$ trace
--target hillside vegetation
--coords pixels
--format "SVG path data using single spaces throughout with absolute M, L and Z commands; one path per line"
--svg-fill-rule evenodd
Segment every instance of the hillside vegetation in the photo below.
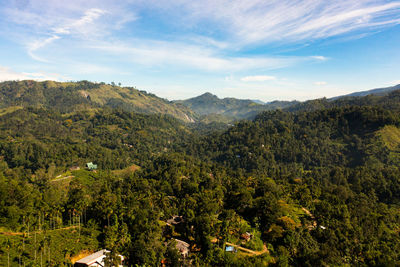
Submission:
M 123 87 L 101 83 L 94 83 L 85 81 L 75 82 L 59 82 L 47 81 L 43 82 L 27 81 L 11 81 L 0 83 L 0 108 L 6 108 L 12 106 L 37 107 L 51 108 L 63 113 L 90 109 L 91 108 L 102 108 L 106 107 L 113 108 L 118 108 L 130 112 L 148 113 L 155 114 L 167 114 L 187 122 L 194 122 L 194 115 L 191 110 L 181 105 L 175 104 L 151 94 L 136 89 L 131 87 Z
M 199 123 L 189 124 L 166 114 L 144 114 L 106 105 L 101 95 L 102 85 L 92 83 L 97 89 L 80 89 L 92 95 L 90 100 L 70 87 L 69 105 L 58 102 L 57 94 L 40 97 L 50 92 L 42 89 L 44 82 L 36 89 L 17 90 L 8 96 L 3 92 L 3 106 L 0 115 L 0 266 L 17 266 L 71 266 L 72 261 L 90 252 L 105 248 L 112 252 L 106 259 L 116 264 L 117 254 L 124 255 L 129 266 L 264 266 L 396 266 L 400 264 L 400 125 L 399 92 L 394 91 L 387 96 L 370 96 L 329 101 L 324 99 L 306 102 L 295 108 L 261 112 L 252 120 L 241 120 L 230 125 L 213 122 L 207 125 Z M 188 243 L 190 251 L 185 259 L 177 249 L 177 239 Z M 99 166 L 94 172 L 84 167 L 89 161 Z M 35 94 L 39 99 L 30 99 L 23 96 Z

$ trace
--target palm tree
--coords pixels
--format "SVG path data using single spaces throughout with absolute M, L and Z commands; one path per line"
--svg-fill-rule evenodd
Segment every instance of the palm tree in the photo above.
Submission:
M 40 266 L 43 267 L 43 252 L 45 248 L 45 244 L 44 239 L 40 241 L 39 245 L 39 249 L 41 253 Z
M 51 254 L 50 248 L 51 246 L 51 236 L 49 235 L 48 234 L 45 238 L 45 243 L 47 243 L 48 249 L 48 265 L 46 266 L 50 266 Z
M 11 241 L 8 239 L 7 238 L 6 245 L 7 246 L 5 246 L 7 250 L 7 257 L 8 267 L 10 266 L 10 257 Z

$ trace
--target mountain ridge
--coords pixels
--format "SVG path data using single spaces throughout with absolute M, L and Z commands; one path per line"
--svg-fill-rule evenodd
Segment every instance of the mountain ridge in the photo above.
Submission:
M 30 80 L 23 81 L 9 81 L 0 83 L 0 108 L 6 108 L 11 106 L 36 107 L 42 107 L 55 109 L 62 113 L 66 113 L 80 110 L 104 107 L 113 108 L 119 108 L 129 112 L 137 112 L 147 114 L 155 114 L 153 113 L 167 114 L 186 122 L 195 122 L 196 114 L 185 106 L 168 101 L 145 91 L 141 91 L 133 87 L 123 87 L 101 83 L 95 83 L 86 81 L 72 82 L 62 82 L 48 81 L 38 82 Z
M 388 87 L 377 88 L 364 91 L 362 91 L 354 92 L 349 94 L 333 97 L 328 99 L 334 100 L 345 97 L 360 97 L 370 95 L 372 94 L 377 95 L 383 95 L 388 94 L 393 91 L 398 90 L 400 89 L 400 84 L 397 85 Z
M 178 100 L 173 102 L 179 103 L 191 109 L 198 114 L 209 120 L 209 116 L 215 115 L 224 116 L 225 118 L 233 120 L 238 119 L 252 119 L 259 113 L 263 111 L 283 108 L 298 103 L 298 101 L 275 101 L 267 103 L 264 103 L 260 101 L 247 99 L 239 99 L 231 97 L 220 98 L 209 92 L 207 92 L 202 95 L 184 100 Z

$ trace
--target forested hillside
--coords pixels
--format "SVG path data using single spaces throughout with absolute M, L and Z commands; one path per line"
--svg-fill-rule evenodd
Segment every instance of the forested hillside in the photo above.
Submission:
M 291 106 L 299 102 L 296 101 L 275 101 L 268 103 L 260 104 L 253 100 L 245 100 L 233 98 L 225 98 L 221 99 L 210 93 L 205 93 L 205 94 L 192 98 L 175 102 L 183 105 L 191 109 L 198 114 L 204 116 L 199 119 L 205 122 L 212 121 L 223 122 L 241 119 L 252 119 L 259 113 L 263 111 L 270 110 L 280 109 Z
M 3 107 L 0 111 L 0 266 L 69 266 L 83 255 L 106 247 L 112 253 L 107 257 L 112 263 L 118 259 L 117 254 L 125 255 L 128 266 L 245 266 L 398 266 L 400 262 L 400 118 L 398 91 L 386 96 L 371 96 L 330 101 L 323 99 L 304 103 L 294 109 L 269 111 L 258 114 L 254 120 L 243 120 L 229 127 L 219 124 L 187 124 L 169 115 L 143 114 L 120 108 L 105 107 L 99 101 L 97 107 L 87 98 L 71 96 L 71 105 L 57 102 L 57 93 L 40 101 L 40 90 L 36 92 L 38 99 L 25 98 L 21 88 L 7 97 L 5 88 L 2 94 Z M 183 257 L 177 247 L 177 239 L 189 245 L 189 256 Z M 85 167 L 89 161 L 99 166 L 91 171 Z M 32 97 L 33 91 L 26 89 Z
M 192 111 L 182 105 L 175 104 L 166 100 L 144 91 L 140 91 L 132 87 L 123 87 L 113 84 L 95 83 L 86 81 L 74 82 L 57 82 L 51 81 L 39 82 L 29 81 L 10 81 L 0 83 L 0 108 L 4 108 L 13 106 L 34 107 L 41 107 L 53 109 L 63 113 L 89 109 L 92 108 L 102 108 L 106 107 L 113 108 L 118 108 L 129 112 L 133 112 L 159 114 L 167 114 L 187 122 L 193 122 L 195 117 Z

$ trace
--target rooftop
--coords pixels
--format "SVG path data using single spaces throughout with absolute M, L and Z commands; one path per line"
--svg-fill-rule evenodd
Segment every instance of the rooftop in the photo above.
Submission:
M 105 253 L 109 252 L 108 250 L 104 249 L 99 251 L 98 251 L 92 254 L 77 261 L 76 263 L 86 264 L 88 265 L 96 261 L 97 259 L 102 257 L 105 256 Z

